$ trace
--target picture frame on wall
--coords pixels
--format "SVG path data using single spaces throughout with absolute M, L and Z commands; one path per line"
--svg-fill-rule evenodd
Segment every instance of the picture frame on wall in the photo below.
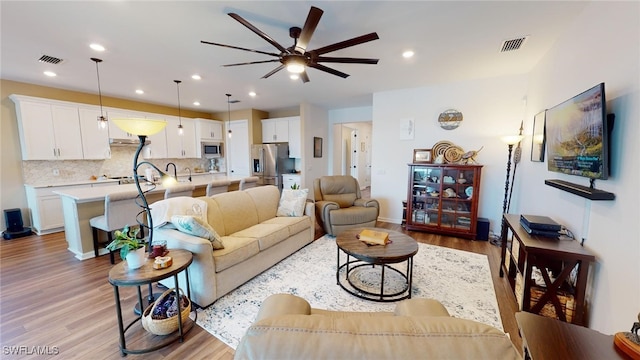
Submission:
M 413 152 L 413 163 L 432 163 L 432 149 L 414 149 Z
M 314 137 L 314 158 L 321 158 L 322 156 L 322 145 L 323 139 L 319 137 Z
M 544 162 L 545 148 L 546 139 L 545 136 L 545 128 L 546 110 L 540 112 L 534 116 L 533 125 L 532 141 L 531 158 L 531 162 Z

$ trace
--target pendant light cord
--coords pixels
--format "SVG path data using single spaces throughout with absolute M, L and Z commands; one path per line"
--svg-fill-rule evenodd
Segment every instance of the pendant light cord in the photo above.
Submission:
M 102 62 L 102 60 L 97 58 L 91 58 L 91 60 L 95 62 L 96 66 L 96 70 L 98 83 L 99 96 L 99 100 L 101 112 L 101 117 L 103 117 L 103 108 L 101 94 L 100 78 L 99 76 L 98 63 L 101 62 Z
M 180 97 L 179 84 L 182 82 L 179 80 L 174 80 L 174 83 L 175 81 L 177 87 L 178 105 L 178 109 L 179 121 L 181 127 L 181 112 Z
M 227 96 L 228 110 L 228 132 L 229 136 L 231 136 L 230 121 L 230 97 L 233 95 L 226 93 L 228 94 L 224 94 Z

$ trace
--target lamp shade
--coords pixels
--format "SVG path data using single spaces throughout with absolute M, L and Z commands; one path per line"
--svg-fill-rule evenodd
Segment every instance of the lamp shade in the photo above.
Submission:
M 525 136 L 519 135 L 508 135 L 510 136 L 505 136 L 501 137 L 501 140 L 505 143 L 509 145 L 514 145 L 521 141 L 524 137 Z
M 140 118 L 116 118 L 112 120 L 119 128 L 128 133 L 136 135 L 143 135 L 147 136 L 155 134 L 163 130 L 167 123 L 165 120 L 152 119 Z

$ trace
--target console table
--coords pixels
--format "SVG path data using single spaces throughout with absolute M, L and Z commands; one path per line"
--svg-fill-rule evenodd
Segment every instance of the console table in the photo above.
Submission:
M 557 319 L 579 325 L 585 326 L 585 293 L 587 282 L 589 264 L 595 260 L 595 256 L 573 239 L 562 237 L 560 239 L 540 236 L 529 235 L 520 224 L 520 215 L 516 214 L 503 214 L 500 274 L 502 278 L 506 272 L 510 284 L 523 311 L 539 314 L 551 310 Z M 534 266 L 539 269 L 544 282 L 544 286 L 536 286 L 532 276 Z M 568 280 L 573 268 L 577 268 L 575 284 Z M 539 295 L 532 306 L 532 291 Z M 553 273 L 555 280 L 549 276 L 549 272 Z M 566 296 L 573 297 L 567 302 Z
M 569 324 L 550 318 L 524 312 L 519 312 L 515 314 L 520 334 L 523 340 L 523 354 L 525 360 L 554 359 L 562 360 L 569 359 L 609 359 L 628 359 L 628 357 L 615 347 L 613 337 L 585 327 Z

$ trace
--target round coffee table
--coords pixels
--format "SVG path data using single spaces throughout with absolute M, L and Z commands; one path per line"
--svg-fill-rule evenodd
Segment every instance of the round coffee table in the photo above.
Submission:
M 391 302 L 411 298 L 412 273 L 413 265 L 413 257 L 418 251 L 418 244 L 413 238 L 399 232 L 380 228 L 367 228 L 372 230 L 388 232 L 391 242 L 386 245 L 368 245 L 358 239 L 357 235 L 365 228 L 358 228 L 342 232 L 336 237 L 337 249 L 337 262 L 336 281 L 342 288 L 353 295 L 364 299 L 381 302 Z M 393 266 L 390 265 L 406 262 L 406 271 L 402 272 L 399 265 Z M 346 262 L 341 263 L 340 258 L 341 251 L 347 255 Z

